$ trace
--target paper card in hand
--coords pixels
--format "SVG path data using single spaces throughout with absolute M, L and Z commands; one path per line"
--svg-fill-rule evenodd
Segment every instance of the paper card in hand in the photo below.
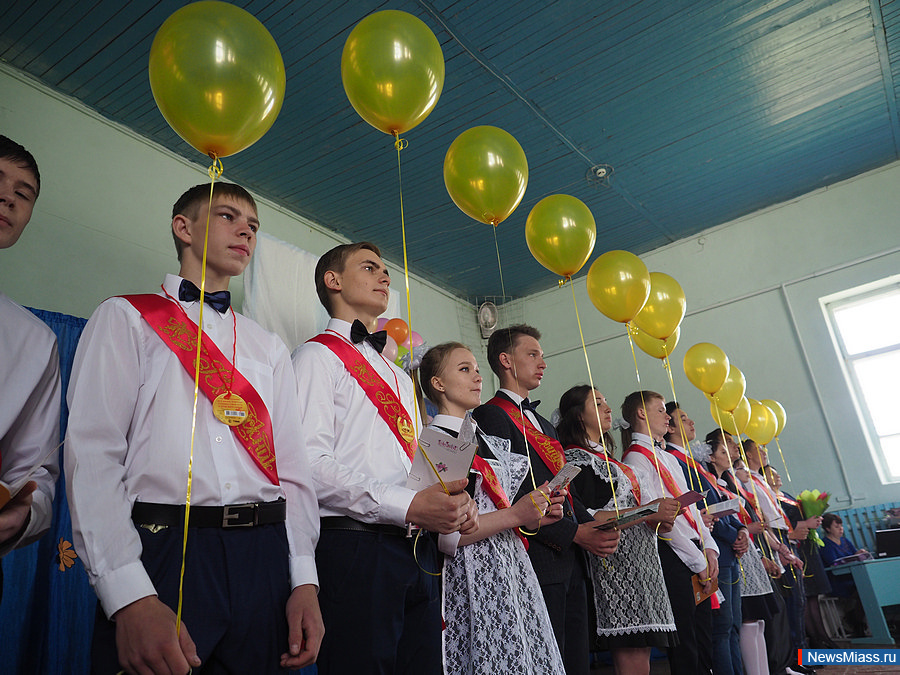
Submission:
M 640 506 L 620 515 L 619 517 L 608 520 L 595 526 L 595 529 L 604 530 L 621 529 L 626 525 L 658 512 L 660 502 Z
M 705 498 L 706 492 L 702 493 L 690 490 L 675 498 L 680 503 L 683 509 L 691 505 Z
M 463 441 L 435 429 L 425 427 L 418 438 L 418 449 L 414 457 L 406 487 L 417 491 L 428 487 L 438 482 L 438 474 L 444 483 L 467 478 L 478 446 L 476 442 Z
M 707 514 L 717 517 L 722 517 L 738 513 L 740 507 L 738 498 L 733 498 L 713 504 L 709 504 L 707 508 Z
M 567 488 L 570 483 L 581 470 L 579 466 L 570 463 L 564 465 L 560 470 L 549 482 L 548 489 L 551 493 Z

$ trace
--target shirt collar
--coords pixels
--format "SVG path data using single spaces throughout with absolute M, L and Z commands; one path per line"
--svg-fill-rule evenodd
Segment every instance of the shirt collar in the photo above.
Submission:
M 516 406 L 520 406 L 524 398 L 517 393 L 505 388 L 500 388 L 498 392 L 502 392 L 509 397 Z
M 327 330 L 337 333 L 349 341 L 350 339 L 351 323 L 337 318 L 331 318 L 328 323 L 326 329 Z
M 651 437 L 645 434 L 638 432 L 632 432 L 632 442 L 640 445 L 649 449 L 655 449 L 653 441 Z
M 438 414 L 433 419 L 431 423 L 434 426 L 439 426 L 457 433 L 460 431 L 463 420 L 462 418 L 444 414 Z

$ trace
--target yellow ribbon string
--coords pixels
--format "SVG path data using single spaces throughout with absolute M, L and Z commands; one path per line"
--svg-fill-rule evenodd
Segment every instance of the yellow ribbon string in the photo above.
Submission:
M 777 437 L 775 437 L 775 441 L 778 448 L 779 452 L 785 471 L 786 477 L 788 482 L 791 482 L 791 479 L 788 468 L 785 461 L 782 449 L 781 450 L 780 443 Z
M 617 520 L 620 516 L 620 510 L 617 502 L 616 489 L 613 483 L 613 476 L 611 466 L 609 459 L 609 451 L 606 445 L 605 438 L 602 428 L 599 412 L 599 408 L 596 403 L 595 386 L 592 378 L 592 374 L 585 342 L 573 284 L 569 283 L 572 290 L 573 304 L 580 338 L 590 385 L 591 389 L 591 396 L 597 420 L 597 425 L 600 432 L 600 438 L 604 453 L 610 486 L 612 490 L 613 500 Z M 561 281 L 561 285 L 571 281 L 571 277 L 567 277 Z
M 751 473 L 751 478 L 750 482 L 752 491 L 757 505 L 757 514 L 761 521 L 764 522 L 761 506 L 761 501 L 756 486 L 756 482 L 752 479 L 752 471 L 742 444 L 740 432 L 737 437 L 737 441 L 741 458 L 748 472 Z M 774 562 L 776 561 L 775 554 L 767 538 L 763 535 L 761 538 L 764 544 L 763 556 L 765 553 L 765 549 L 768 549 L 768 558 Z M 735 430 L 737 427 L 733 413 L 727 413 L 731 416 Z M 723 428 L 719 419 L 719 427 Z M 717 416 L 719 415 L 718 408 L 716 405 L 717 412 Z M 763 527 L 768 527 L 765 523 Z
M 628 324 L 626 324 L 626 335 L 628 339 L 632 355 L 635 368 L 637 384 L 641 399 L 641 406 L 644 412 L 645 418 L 648 428 L 648 434 L 651 439 L 651 447 L 657 472 L 660 482 L 661 493 L 665 494 L 665 488 L 660 469 L 654 440 L 650 431 L 647 411 L 643 393 L 634 345 Z
M 435 572 L 431 572 L 425 569 L 419 562 L 417 556 L 417 544 L 422 531 L 420 528 L 416 533 L 416 535 L 413 541 L 413 549 L 414 559 L 417 565 L 421 571 L 430 576 L 436 577 L 441 576 L 442 572 L 441 571 Z
M 183 588 L 186 563 L 186 554 L 192 490 L 192 467 L 195 436 L 199 386 L 201 352 L 203 331 L 203 319 L 205 292 L 206 266 L 211 209 L 213 202 L 215 180 L 223 174 L 224 169 L 220 159 L 212 154 L 213 161 L 207 172 L 210 178 L 210 192 L 202 259 L 198 325 L 197 350 L 195 360 L 195 370 L 192 415 L 191 434 L 187 481 L 181 567 L 179 578 L 179 590 L 176 617 L 176 634 L 180 636 L 181 620 L 183 601 Z
M 693 490 L 696 489 L 697 492 L 701 492 L 700 487 L 703 485 L 700 479 L 699 468 L 696 464 L 692 467 L 689 463 L 688 468 L 689 487 Z M 695 461 L 683 426 L 678 419 L 675 426 L 678 428 L 683 447 L 694 464 Z M 667 374 L 672 394 L 672 400 L 677 401 L 678 399 L 675 391 L 674 380 L 672 375 L 670 362 L 667 354 L 662 364 Z M 708 504 L 704 496 L 704 506 L 708 509 Z M 694 487 L 694 479 L 696 476 L 697 488 Z

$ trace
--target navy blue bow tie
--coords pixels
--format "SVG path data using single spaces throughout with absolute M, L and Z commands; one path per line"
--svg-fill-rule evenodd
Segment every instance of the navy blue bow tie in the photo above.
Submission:
M 357 344 L 363 341 L 368 341 L 377 352 L 381 353 L 386 345 L 387 333 L 383 330 L 371 334 L 360 320 L 356 319 L 351 326 L 351 338 L 353 342 Z
M 537 408 L 542 401 L 538 400 L 532 402 L 528 398 L 524 398 L 522 402 L 522 408 L 525 409 L 530 410 L 536 414 L 537 412 Z
M 204 292 L 204 302 L 214 309 L 223 314 L 228 311 L 230 304 L 230 291 Z M 192 282 L 186 279 L 183 279 L 179 288 L 179 300 L 186 302 L 191 302 L 198 301 L 200 297 L 200 289 Z

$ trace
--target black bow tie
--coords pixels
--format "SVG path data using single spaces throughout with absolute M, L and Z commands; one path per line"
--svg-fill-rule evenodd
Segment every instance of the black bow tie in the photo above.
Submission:
M 204 292 L 204 302 L 214 309 L 223 314 L 227 312 L 230 306 L 230 291 Z M 193 302 L 200 300 L 200 289 L 192 282 L 186 279 L 183 279 L 179 288 L 179 300 L 186 302 Z
M 357 344 L 367 340 L 377 352 L 381 353 L 386 345 L 387 333 L 383 330 L 371 334 L 360 320 L 355 319 L 351 327 L 351 338 L 353 342 Z
M 540 400 L 535 401 L 531 402 L 528 398 L 524 398 L 522 402 L 522 408 L 529 410 L 536 414 L 537 412 L 537 408 L 541 402 Z

